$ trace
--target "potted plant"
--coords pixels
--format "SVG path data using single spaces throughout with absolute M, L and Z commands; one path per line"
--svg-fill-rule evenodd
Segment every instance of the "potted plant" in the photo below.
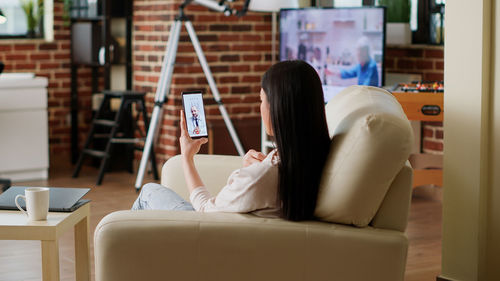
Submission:
M 36 28 L 39 27 L 40 20 L 43 18 L 43 0 L 22 0 L 21 2 L 21 6 L 25 14 L 26 18 L 27 26 L 28 30 L 27 33 L 27 37 L 34 38 L 36 34 Z
M 406 45 L 411 44 L 412 35 L 409 22 L 410 20 L 411 5 L 410 0 L 379 0 L 379 4 L 386 7 L 387 19 L 387 23 L 386 36 L 388 44 L 399 44 Z

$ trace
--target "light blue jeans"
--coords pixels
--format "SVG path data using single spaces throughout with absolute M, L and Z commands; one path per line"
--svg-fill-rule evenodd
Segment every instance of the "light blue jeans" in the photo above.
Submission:
M 138 197 L 132 206 L 132 210 L 175 210 L 194 211 L 194 209 L 190 203 L 186 201 L 171 189 L 155 183 L 148 183 L 142 187 L 141 191 Z

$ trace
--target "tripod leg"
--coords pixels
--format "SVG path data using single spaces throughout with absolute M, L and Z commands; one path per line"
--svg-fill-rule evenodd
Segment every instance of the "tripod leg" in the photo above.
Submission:
M 194 29 L 190 21 L 185 21 L 185 25 L 197 55 L 199 61 L 201 65 L 215 100 L 219 104 L 219 109 L 224 120 L 227 128 L 230 134 L 234 144 L 240 156 L 244 156 L 245 152 L 237 134 L 235 130 L 231 120 L 220 98 L 220 95 L 207 62 L 200 44 Z
M 143 181 L 144 175 L 152 145 L 157 131 L 157 127 L 163 111 L 162 106 L 170 88 L 177 50 L 180 34 L 180 30 L 182 26 L 182 21 L 178 20 L 175 20 L 171 27 L 168 43 L 162 66 L 160 77 L 155 96 L 155 105 L 151 119 L 141 159 L 135 184 L 135 188 L 138 190 L 141 186 Z

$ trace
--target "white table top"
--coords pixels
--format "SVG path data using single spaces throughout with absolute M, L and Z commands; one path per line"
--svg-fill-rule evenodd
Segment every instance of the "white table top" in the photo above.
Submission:
M 4 226 L 56 226 L 66 218 L 71 215 L 71 213 L 55 212 L 48 212 L 47 220 L 43 221 L 32 221 L 28 220 L 28 217 L 19 211 L 14 211 L 0 210 L 0 229 Z
M 28 77 L 23 76 L 15 77 L 11 78 L 5 77 L 5 74 L 0 74 L 0 89 L 24 88 L 30 88 L 47 87 L 48 83 L 48 79 L 45 77 Z
M 26 215 L 25 215 L 19 211 L 14 211 L 0 210 L 0 239 L 5 240 L 55 240 L 68 228 L 73 226 L 84 218 L 89 216 L 90 204 L 89 202 L 73 212 L 49 212 L 48 216 L 46 221 L 29 221 Z

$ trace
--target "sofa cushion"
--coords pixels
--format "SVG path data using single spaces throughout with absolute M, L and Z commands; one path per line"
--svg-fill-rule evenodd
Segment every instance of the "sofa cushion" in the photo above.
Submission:
M 326 113 L 330 135 L 333 139 L 329 157 L 325 166 L 321 182 L 315 214 L 319 219 L 326 221 L 347 224 L 353 224 L 360 227 L 367 226 L 377 212 L 392 182 L 408 158 L 413 144 L 413 132 L 410 124 L 403 110 L 397 100 L 388 92 L 380 88 L 361 86 L 352 86 L 344 90 L 332 99 L 326 107 Z

